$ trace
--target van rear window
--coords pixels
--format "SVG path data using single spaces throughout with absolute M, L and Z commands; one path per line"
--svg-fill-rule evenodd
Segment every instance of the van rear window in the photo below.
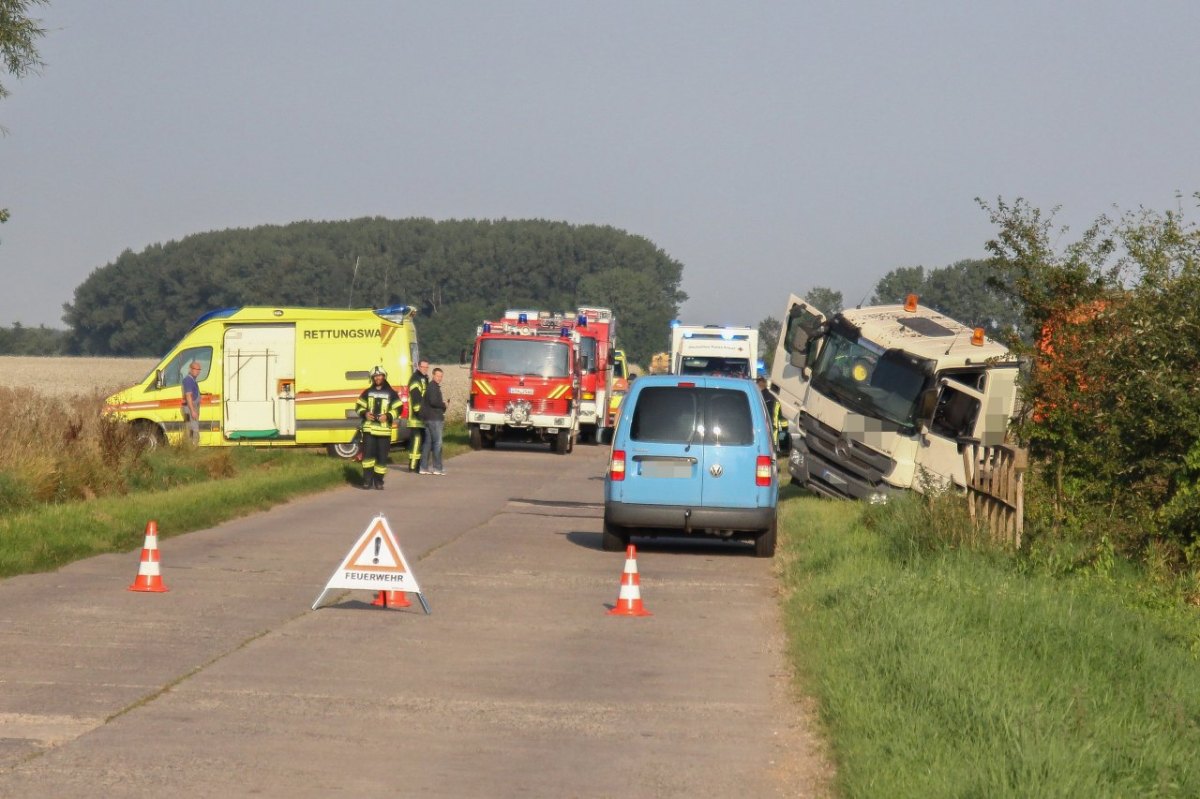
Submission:
M 667 443 L 687 443 L 717 445 L 748 445 L 754 442 L 753 419 L 747 393 L 737 390 L 668 386 L 648 388 L 642 391 L 637 400 L 631 425 L 631 438 L 636 441 Z

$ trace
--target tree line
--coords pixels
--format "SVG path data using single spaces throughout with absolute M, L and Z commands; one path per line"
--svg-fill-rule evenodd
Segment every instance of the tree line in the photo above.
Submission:
M 162 355 L 202 313 L 218 308 L 257 305 L 325 307 L 382 307 L 403 303 L 417 308 L 417 327 L 423 354 L 436 361 L 454 361 L 472 344 L 479 322 L 514 306 L 570 312 L 582 304 L 612 308 L 618 320 L 617 339 L 635 361 L 648 356 L 657 346 L 686 296 L 681 290 L 682 265 L 645 238 L 610 227 L 538 220 L 393 220 L 376 217 L 334 222 L 306 222 L 203 233 L 136 252 L 126 250 L 113 262 L 96 270 L 75 290 L 74 301 L 65 305 L 69 353 L 84 355 Z

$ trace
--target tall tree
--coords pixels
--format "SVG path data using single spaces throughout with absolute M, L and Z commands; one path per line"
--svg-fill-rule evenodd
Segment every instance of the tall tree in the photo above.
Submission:
M 842 292 L 821 286 L 814 286 L 804 296 L 805 301 L 819 310 L 827 316 L 832 316 L 844 309 L 844 301 Z
M 19 79 L 42 65 L 36 45 L 36 40 L 45 34 L 45 29 L 40 26 L 40 21 L 31 17 L 29 13 L 33 6 L 46 4 L 48 0 L 0 0 L 0 65 L 3 71 Z M 0 208 L 0 224 L 8 221 L 10 214 L 7 208 Z M 10 93 L 4 83 L 0 81 L 0 100 Z M 0 125 L 0 134 L 6 130 Z
M 758 323 L 759 345 L 759 356 L 763 361 L 766 372 L 769 374 L 773 366 L 773 360 L 781 331 L 781 322 L 773 316 L 768 316 Z

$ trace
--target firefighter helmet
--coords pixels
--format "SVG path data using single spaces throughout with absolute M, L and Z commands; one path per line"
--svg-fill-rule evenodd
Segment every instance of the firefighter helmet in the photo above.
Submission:
M 386 370 L 384 370 L 382 366 L 376 365 L 371 372 L 371 376 L 381 375 L 386 379 L 387 375 Z

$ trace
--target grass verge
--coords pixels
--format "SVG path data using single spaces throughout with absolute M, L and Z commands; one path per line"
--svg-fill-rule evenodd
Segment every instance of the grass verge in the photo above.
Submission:
M 1012 559 L 959 547 L 923 552 L 884 518 L 866 529 L 860 505 L 816 499 L 788 489 L 781 507 L 783 532 L 779 562 L 792 659 L 806 687 L 819 701 L 828 740 L 837 762 L 839 794 L 848 797 L 1200 796 L 1200 670 L 1197 658 L 1200 624 L 1193 610 L 1147 603 L 1139 589 L 1096 574 L 1064 578 L 1022 570 Z

